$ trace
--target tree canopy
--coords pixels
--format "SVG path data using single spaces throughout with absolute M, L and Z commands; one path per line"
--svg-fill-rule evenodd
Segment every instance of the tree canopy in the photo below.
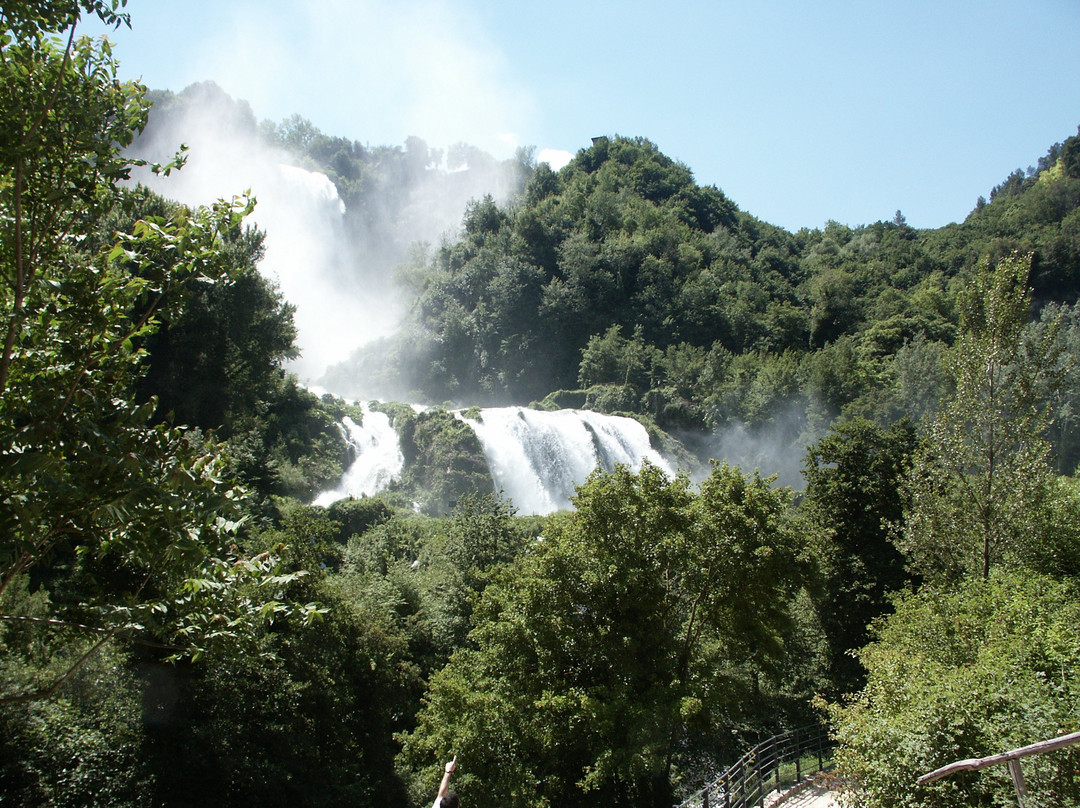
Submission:
M 986 755 L 1075 729 L 1080 502 L 1077 480 L 1080 318 L 1080 136 L 1054 145 L 1032 170 L 1013 172 L 958 225 L 917 231 L 899 213 L 889 221 L 787 232 L 757 219 L 643 137 L 598 137 L 559 172 L 524 151 L 500 162 L 463 143 L 437 151 L 415 136 L 396 148 L 330 136 L 299 115 L 270 124 L 208 82 L 174 94 L 120 81 L 110 43 L 78 36 L 80 17 L 127 25 L 124 0 L 0 2 L 0 599 L 0 797 L 26 805 L 399 805 L 427 803 L 450 756 L 460 755 L 455 785 L 467 803 L 588 806 L 626 800 L 669 807 L 767 735 L 812 721 L 830 720 L 851 798 L 869 806 L 1002 804 L 1010 787 L 999 772 L 915 788 L 916 775 L 963 756 Z M 131 184 L 131 169 L 183 170 L 165 131 L 208 102 L 219 126 L 332 179 L 346 205 L 343 231 L 379 261 L 345 280 L 375 292 L 396 281 L 412 303 L 402 329 L 327 373 L 327 387 L 385 401 L 364 404 L 306 390 L 284 364 L 296 354 L 292 304 L 259 271 L 265 234 L 244 225 L 253 203 L 247 196 L 190 209 Z M 578 488 L 570 511 L 527 518 L 495 487 L 478 437 L 453 403 L 583 407 L 632 415 L 697 471 L 598 470 Z M 382 494 L 311 505 L 351 460 L 342 425 L 377 413 L 394 424 L 405 468 Z M 1044 804 L 1079 805 L 1075 752 L 1033 764 L 1028 784 Z M 454 236 L 410 248 L 404 235 L 439 218 L 427 192 L 470 201 Z M 796 491 L 757 470 L 773 449 L 804 460 Z M 497 182 L 489 196 L 471 182 L 482 175 Z
M 226 462 L 215 445 L 153 420 L 154 403 L 140 400 L 133 388 L 144 368 L 146 338 L 154 332 L 163 313 L 181 306 L 192 280 L 230 282 L 223 243 L 239 226 L 251 204 L 244 198 L 193 211 L 176 207 L 168 217 L 146 216 L 99 244 L 93 239 L 96 220 L 129 197 L 119 182 L 127 178 L 131 163 L 121 152 L 147 120 L 143 87 L 119 81 L 107 42 L 74 37 L 77 11 L 64 14 L 22 3 L 4 5 L 4 37 L 0 58 L 6 126 L 0 156 L 0 257 L 3 345 L 0 355 L 0 533 L 0 614 L 4 622 L 29 623 L 64 648 L 58 678 L 7 681 L 0 700 L 27 699 L 49 694 L 111 637 L 153 642 L 183 654 L 200 654 L 216 641 L 258 630 L 272 613 L 291 611 L 292 606 L 258 591 L 279 571 L 274 553 L 255 559 L 235 552 L 232 537 L 243 518 L 237 486 L 221 476 Z M 20 613 L 18 590 L 28 587 L 54 603 L 46 615 Z M 86 3 L 83 10 L 115 22 L 118 3 Z M 52 35 L 65 27 L 72 32 L 64 39 Z
M 670 480 L 654 466 L 635 474 L 624 468 L 592 477 L 577 493 L 574 512 L 548 522 L 543 535 L 485 589 L 474 616 L 473 647 L 460 647 L 434 679 L 416 731 L 405 743 L 406 760 L 434 777 L 438 759 L 454 752 L 470 763 L 459 784 L 465 799 L 509 804 L 604 804 L 619 795 L 659 806 L 671 803 L 673 782 L 686 764 L 687 734 L 698 736 L 753 712 L 755 677 L 768 675 L 779 656 L 789 602 L 797 588 L 799 540 L 787 519 L 784 497 L 766 482 L 725 466 L 717 468 L 696 495 L 685 478 Z

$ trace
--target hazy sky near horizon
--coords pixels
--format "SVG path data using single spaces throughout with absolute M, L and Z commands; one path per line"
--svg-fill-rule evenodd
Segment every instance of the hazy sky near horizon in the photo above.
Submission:
M 1080 4 L 1077 0 L 854 2 L 746 2 L 592 2 L 585 0 L 128 0 L 133 29 L 110 33 L 124 78 L 139 78 L 152 89 L 181 90 L 193 82 L 213 80 L 232 96 L 249 102 L 257 118 L 280 121 L 297 112 L 324 132 L 372 145 L 401 145 L 413 134 L 437 149 L 464 141 L 506 158 L 519 146 L 535 147 L 538 154 L 575 152 L 599 135 L 644 136 L 692 170 L 699 183 L 717 185 L 743 210 L 785 228 L 822 227 L 830 218 L 853 226 L 890 218 L 899 209 L 914 227 L 935 227 L 960 220 L 1014 169 L 1034 165 L 1051 145 L 1075 134 L 1080 123 Z

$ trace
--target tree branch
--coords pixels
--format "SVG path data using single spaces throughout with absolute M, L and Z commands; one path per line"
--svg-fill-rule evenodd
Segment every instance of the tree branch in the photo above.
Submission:
M 54 683 L 47 689 L 30 693 L 26 693 L 16 696 L 0 696 L 0 704 L 9 704 L 40 700 L 48 698 L 55 694 L 58 689 L 77 672 L 79 668 L 112 637 L 104 636 L 96 643 L 78 660 Z
M 139 638 L 122 631 L 50 618 L 44 618 L 28 616 L 0 614 L 0 621 L 33 623 L 39 625 L 43 625 L 53 628 L 67 628 L 105 635 L 105 639 L 115 638 L 125 640 L 140 645 L 163 650 L 176 651 L 186 651 L 184 647 Z
M 77 10 L 76 15 L 71 25 L 65 50 L 64 58 L 57 74 L 57 78 L 48 101 L 42 109 L 39 115 L 25 131 L 24 135 L 19 144 L 21 150 L 36 132 L 54 105 L 64 81 L 66 70 L 71 61 L 71 55 L 78 19 Z

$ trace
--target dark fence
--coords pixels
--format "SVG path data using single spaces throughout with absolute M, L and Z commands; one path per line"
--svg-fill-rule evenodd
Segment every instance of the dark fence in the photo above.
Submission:
M 756 745 L 708 786 L 690 796 L 678 808 L 747 808 L 763 805 L 766 796 L 772 792 L 794 785 L 808 775 L 823 770 L 828 762 L 832 745 L 827 728 L 816 726 L 808 726 L 774 736 Z

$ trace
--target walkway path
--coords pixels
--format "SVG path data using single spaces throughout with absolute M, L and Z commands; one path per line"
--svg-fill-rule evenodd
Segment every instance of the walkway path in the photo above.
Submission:
M 835 798 L 836 794 L 823 785 L 819 785 L 815 783 L 806 787 L 797 794 L 785 799 L 782 803 L 783 808 L 837 808 L 838 804 Z
M 782 794 L 774 793 L 765 798 L 765 808 L 838 808 L 835 791 L 830 788 L 828 782 L 815 778 L 792 788 Z

